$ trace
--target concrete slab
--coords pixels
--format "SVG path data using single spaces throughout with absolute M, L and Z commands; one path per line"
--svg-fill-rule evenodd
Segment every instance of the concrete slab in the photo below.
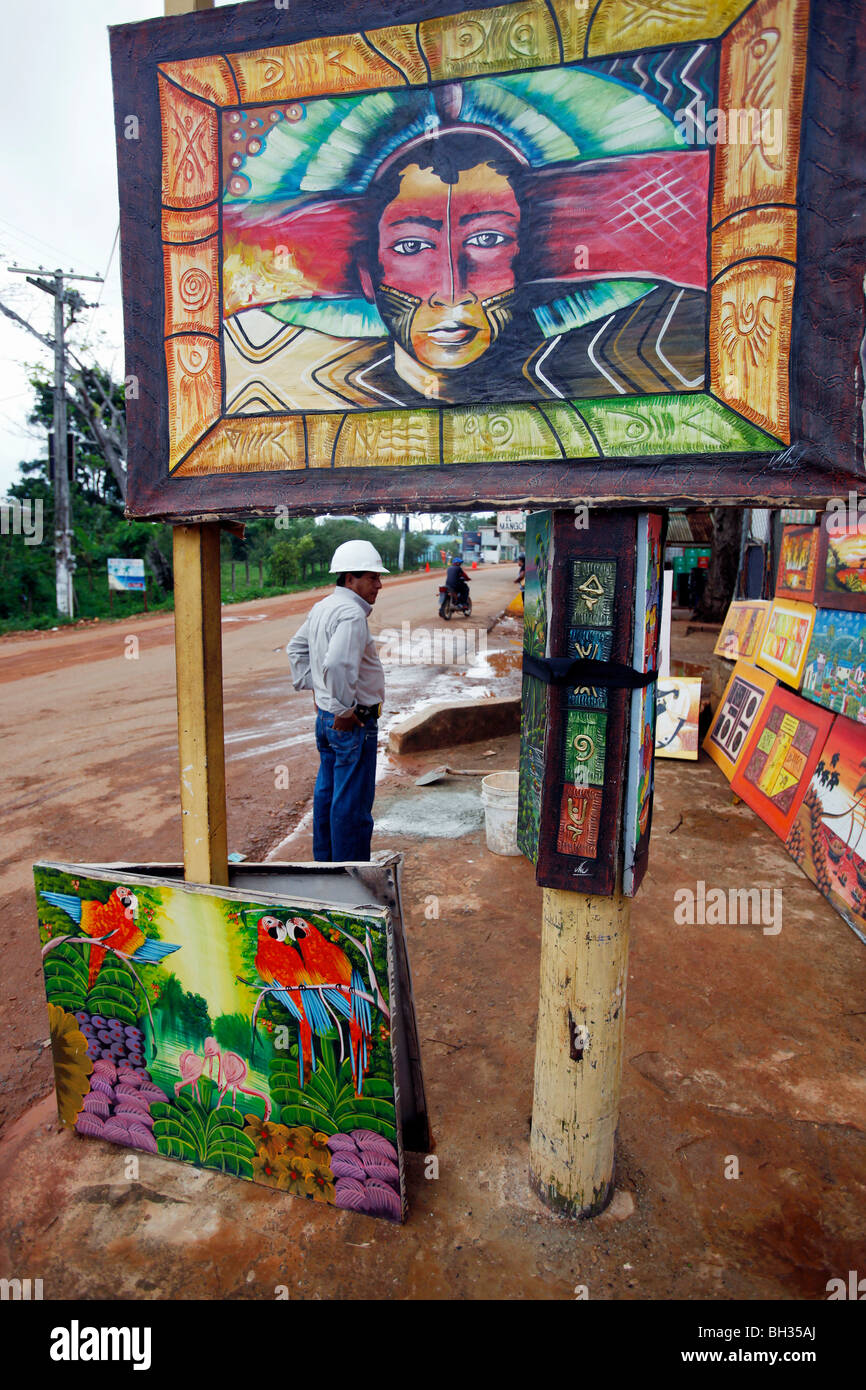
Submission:
M 400 756 L 432 749 L 449 747 L 485 739 L 499 738 L 519 731 L 520 709 L 520 697 L 511 697 L 464 701 L 439 702 L 407 716 L 393 725 L 389 733 L 389 751 Z

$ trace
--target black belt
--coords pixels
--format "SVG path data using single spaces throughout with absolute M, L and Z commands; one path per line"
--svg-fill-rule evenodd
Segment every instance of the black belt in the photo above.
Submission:
M 353 711 L 358 719 L 365 724 L 378 719 L 381 714 L 382 706 L 381 702 L 375 705 L 364 705 L 356 704 Z
M 658 679 L 658 670 L 642 673 L 622 663 L 589 659 L 557 658 L 539 658 L 524 652 L 523 659 L 523 672 L 548 684 L 574 686 L 588 686 L 633 689 L 644 688 Z

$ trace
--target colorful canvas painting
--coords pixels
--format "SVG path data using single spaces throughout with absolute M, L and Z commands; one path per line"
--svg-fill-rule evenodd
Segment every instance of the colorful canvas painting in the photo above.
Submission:
M 575 525 L 574 509 L 561 509 L 549 514 L 551 540 L 544 569 L 545 583 L 536 597 L 530 589 L 524 638 L 520 795 L 518 805 L 518 846 L 535 864 L 537 884 L 575 890 L 610 895 L 616 882 L 621 857 L 631 690 L 617 683 L 621 668 L 630 665 L 633 647 L 635 588 L 643 589 L 644 576 L 636 576 L 636 543 L 641 516 L 635 509 L 592 512 L 589 527 Z M 545 613 L 543 656 L 533 615 L 536 609 Z M 612 671 L 585 669 L 589 663 L 611 663 Z
M 394 995 L 389 913 L 380 909 L 340 909 L 237 890 L 206 888 L 131 874 L 42 864 L 35 867 L 36 898 L 60 1117 L 75 1133 L 228 1173 L 297 1197 L 401 1221 L 405 1207 L 392 1020 Z
M 548 582 L 550 566 L 552 561 L 552 533 L 553 512 L 533 512 L 527 519 L 525 538 L 524 614 L 523 650 L 535 656 L 545 656 L 547 645 L 548 617 Z
M 861 723 L 866 723 L 866 613 L 828 609 L 818 609 L 802 677 L 801 693 L 808 699 Z
M 568 690 L 563 757 L 564 787 L 560 810 L 560 828 L 557 843 L 559 853 L 593 859 L 597 854 L 606 760 L 608 720 L 605 712 L 610 697 L 606 688 L 580 685 Z M 579 650 L 611 651 L 616 600 L 617 560 L 587 558 L 571 560 L 566 617 L 570 654 L 579 656 Z
M 824 747 L 834 716 L 778 685 L 771 693 L 754 723 L 748 741 L 731 780 L 732 789 L 782 838 L 786 838 Z
M 757 657 L 765 629 L 770 607 L 769 601 L 759 600 L 735 600 L 730 605 L 713 653 L 734 661 L 745 660 L 754 661 Z
M 820 530 L 821 541 L 819 550 L 816 601 L 822 607 L 866 612 L 866 519 L 858 516 L 856 520 L 844 520 L 828 510 Z
M 786 840 L 786 848 L 806 874 L 862 940 L 866 943 L 866 730 L 844 717 L 837 717 L 834 723 Z
M 660 678 L 657 684 L 657 705 L 654 754 L 656 758 L 672 758 L 698 760 L 699 726 L 702 682 L 700 677 L 669 676 L 665 678 Z
M 548 689 L 538 678 L 525 674 L 522 683 L 518 809 L 518 847 L 533 863 L 537 862 L 541 811 L 548 701 Z M 526 521 L 523 650 L 531 655 L 544 657 L 547 647 L 548 615 L 547 611 L 549 570 L 552 562 L 553 514 L 548 511 L 531 513 Z
M 771 606 L 757 659 L 759 666 L 795 689 L 799 689 L 815 618 L 815 609 L 812 605 L 776 599 Z
M 749 734 L 763 706 L 776 685 L 775 679 L 749 663 L 740 660 L 735 667 L 702 745 L 704 749 L 729 780 L 746 746 Z
M 819 202 L 804 113 L 807 61 L 829 86 L 838 62 L 822 28 L 812 37 L 809 0 L 682 0 L 653 4 L 527 0 L 443 14 L 436 0 L 416 3 L 393 20 L 358 30 L 356 7 L 334 0 L 324 38 L 316 6 L 297 0 L 291 5 L 247 4 L 238 12 L 119 27 L 112 34 L 125 265 L 149 269 L 125 276 L 129 371 L 162 368 L 140 397 L 131 437 L 132 512 L 182 512 L 220 495 L 239 508 L 349 496 L 334 469 L 373 470 L 362 486 L 425 503 L 455 487 L 436 472 L 474 469 L 492 494 L 527 495 L 508 476 L 508 464 L 532 461 L 534 478 L 562 476 L 562 460 L 587 460 L 586 478 L 598 495 L 610 495 L 611 460 L 660 461 L 646 496 L 721 459 L 746 498 L 760 475 L 781 497 L 793 484 L 766 464 L 815 423 L 798 396 L 791 330 L 800 256 L 821 297 L 807 218 Z M 130 111 L 161 147 L 145 166 L 137 136 L 123 127 Z M 152 304 L 165 305 L 159 336 L 139 337 Z M 851 114 L 824 104 L 821 116 L 840 132 Z M 831 366 L 798 344 L 818 378 Z M 406 468 L 426 468 L 417 484 L 399 477 Z M 800 487 L 811 456 L 804 450 L 796 469 Z M 838 49 L 848 23 L 828 25 Z M 823 197 L 823 228 L 835 208 Z
M 817 560 L 819 533 L 818 527 L 800 526 L 785 526 L 782 531 L 775 594 L 775 598 L 785 598 L 810 602 L 814 599 L 817 580 Z
M 623 891 L 626 896 L 633 896 L 642 880 L 648 860 L 654 778 L 653 770 L 656 711 L 656 684 L 632 691 L 630 714 L 628 769 L 625 793 L 623 840 L 624 850 Z M 657 668 L 661 636 L 662 602 L 661 598 L 663 517 L 658 514 L 641 514 L 637 523 L 636 582 L 633 669 L 642 672 L 650 672 Z

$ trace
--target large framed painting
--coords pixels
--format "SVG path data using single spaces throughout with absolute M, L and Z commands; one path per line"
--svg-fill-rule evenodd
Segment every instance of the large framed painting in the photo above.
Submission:
M 821 755 L 835 717 L 777 684 L 754 722 L 745 750 L 740 757 L 731 780 L 732 789 L 784 840 L 787 836 Z
M 581 501 L 810 500 L 842 494 L 862 471 L 862 381 L 855 370 L 866 318 L 861 287 L 866 259 L 856 228 L 864 193 L 863 16 L 845 0 L 534 0 L 464 7 L 439 0 L 393 5 L 262 1 L 112 29 L 111 40 L 117 130 L 126 339 L 130 514 L 179 518 L 309 511 Z

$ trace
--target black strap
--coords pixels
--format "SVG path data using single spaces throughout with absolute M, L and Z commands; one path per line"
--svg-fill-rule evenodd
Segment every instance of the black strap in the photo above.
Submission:
M 523 673 L 540 679 L 546 684 L 573 686 L 582 685 L 626 689 L 643 689 L 658 679 L 658 670 L 642 673 L 622 663 L 590 659 L 558 658 L 539 658 L 524 652 L 523 659 Z

